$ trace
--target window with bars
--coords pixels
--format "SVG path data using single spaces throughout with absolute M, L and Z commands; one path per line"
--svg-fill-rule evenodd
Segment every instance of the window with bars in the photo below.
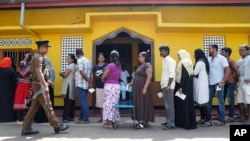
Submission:
M 222 48 L 226 45 L 224 45 L 224 36 L 203 36 L 203 43 L 204 51 L 207 57 L 209 56 L 209 54 L 208 49 L 209 45 L 213 44 L 217 44 L 218 45 L 218 49 L 219 53 L 221 49 Z
M 27 53 L 31 53 L 31 50 L 27 50 L 29 49 L 25 50 L 8 50 L 3 52 L 3 56 L 6 57 L 10 57 L 12 60 L 12 67 L 15 69 L 17 69 L 18 66 L 21 61 L 25 58 L 25 54 Z
M 67 68 L 68 64 L 66 60 L 66 58 L 70 53 L 75 54 L 76 49 L 79 48 L 83 48 L 83 37 L 81 36 L 69 36 L 71 37 L 67 36 L 69 37 L 62 37 L 62 54 L 61 59 L 62 57 L 61 62 L 61 71 L 63 71 Z

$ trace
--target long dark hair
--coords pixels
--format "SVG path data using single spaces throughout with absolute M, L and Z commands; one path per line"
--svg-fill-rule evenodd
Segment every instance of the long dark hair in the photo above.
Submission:
M 70 56 L 70 57 L 73 61 L 73 63 L 77 64 L 77 58 L 76 60 L 75 55 L 70 53 L 70 54 L 67 55 Z
M 116 50 L 112 50 L 114 51 L 111 51 L 110 57 L 110 61 L 113 63 L 114 63 L 118 66 L 120 66 L 121 62 L 120 64 L 119 55 L 119 54 Z
M 209 75 L 209 64 L 204 52 L 202 52 L 204 51 L 200 49 L 196 49 L 194 52 L 195 56 L 195 65 L 196 65 L 198 61 L 203 61 L 205 63 L 206 69 L 207 74 Z

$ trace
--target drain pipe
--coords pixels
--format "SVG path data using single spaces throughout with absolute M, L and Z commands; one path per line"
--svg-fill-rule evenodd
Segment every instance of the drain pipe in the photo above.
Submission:
M 25 8 L 25 3 L 23 2 L 22 1 L 21 6 L 20 21 L 20 27 L 25 30 L 32 34 L 32 35 L 36 37 L 40 40 L 40 36 L 35 32 L 28 28 L 24 26 L 24 22 Z

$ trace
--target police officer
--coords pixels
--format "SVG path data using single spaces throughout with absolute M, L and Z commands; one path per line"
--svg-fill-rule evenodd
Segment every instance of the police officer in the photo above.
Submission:
M 60 124 L 56 117 L 56 116 L 52 107 L 51 102 L 49 95 L 49 91 L 48 84 L 46 81 L 46 77 L 48 77 L 45 64 L 44 56 L 48 51 L 49 43 L 48 39 L 43 41 L 37 41 L 36 43 L 38 47 L 38 52 L 34 54 L 34 55 L 31 61 L 32 81 L 32 89 L 33 93 L 32 102 L 27 114 L 23 122 L 21 135 L 26 135 L 37 134 L 40 132 L 37 130 L 31 128 L 36 113 L 39 108 L 40 104 L 41 105 L 46 114 L 47 117 L 50 124 L 54 129 L 55 134 L 60 132 L 58 131 L 63 131 L 69 128 L 69 125 L 65 124 Z

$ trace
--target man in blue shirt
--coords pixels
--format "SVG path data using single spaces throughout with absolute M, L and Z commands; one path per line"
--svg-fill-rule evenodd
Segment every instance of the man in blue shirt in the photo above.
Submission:
M 218 45 L 214 44 L 209 46 L 209 55 L 208 60 L 210 68 L 209 75 L 209 95 L 208 112 L 211 119 L 212 105 L 212 103 L 214 95 L 216 94 L 218 100 L 219 110 L 219 115 L 218 119 L 219 121 L 214 123 L 215 125 L 220 126 L 225 124 L 225 117 L 224 112 L 225 112 L 224 93 L 224 86 L 230 71 L 228 62 L 226 58 L 218 53 Z

